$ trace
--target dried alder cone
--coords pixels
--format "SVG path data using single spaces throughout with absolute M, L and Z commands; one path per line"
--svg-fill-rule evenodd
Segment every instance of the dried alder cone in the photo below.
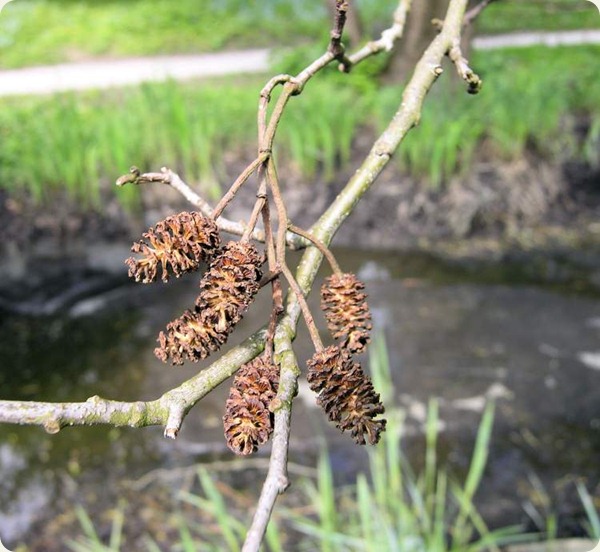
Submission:
M 157 279 L 159 266 L 161 270 L 161 278 L 163 282 L 167 282 L 171 273 L 177 277 L 184 273 L 197 269 L 202 262 L 210 259 L 220 245 L 220 238 L 216 223 L 198 212 L 182 212 L 176 215 L 170 216 L 158 223 L 143 234 L 143 239 L 133 244 L 132 249 L 133 253 L 141 254 L 141 258 L 130 257 L 125 261 L 129 268 L 129 276 L 142 283 L 151 283 Z
M 370 340 L 371 316 L 366 300 L 366 295 L 363 291 L 365 286 L 353 273 L 344 273 L 342 274 L 334 274 L 326 279 L 321 289 L 321 306 L 325 314 L 329 329 L 336 340 L 340 340 L 341 346 L 354 353 L 359 353 L 363 351 Z
M 255 246 L 248 242 L 230 241 L 213 260 L 208 271 L 204 275 L 200 283 L 201 290 L 193 310 L 186 310 L 182 316 L 168 324 L 165 332 L 161 332 L 158 339 L 160 346 L 155 349 L 155 355 L 164 362 L 170 359 L 173 364 L 180 365 L 186 360 L 197 361 L 207 357 L 211 352 L 219 349 L 251 303 L 260 286 L 262 258 Z
M 234 453 L 241 455 L 248 455 L 254 452 L 269 439 L 273 431 L 273 415 L 269 407 L 277 392 L 279 377 L 279 371 L 277 366 L 263 355 L 242 366 L 236 375 L 226 403 L 225 414 L 223 418 L 224 429 L 227 445 Z
M 307 363 L 308 369 L 307 379 L 311 390 L 318 393 L 317 402 L 325 411 L 332 422 L 342 431 L 350 431 L 353 438 L 359 444 L 376 444 L 379 440 L 381 432 L 385 430 L 386 419 L 374 419 L 384 412 L 384 407 L 370 380 L 358 363 L 354 362 L 348 351 L 334 345 L 316 353 Z

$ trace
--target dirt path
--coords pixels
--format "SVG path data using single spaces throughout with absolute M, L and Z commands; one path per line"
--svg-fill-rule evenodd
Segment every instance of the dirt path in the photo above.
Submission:
M 168 79 L 183 80 L 224 75 L 263 72 L 267 70 L 269 49 L 257 49 L 194 55 L 180 55 L 95 61 L 61 64 L 50 66 L 31 67 L 13 70 L 0 71 L 0 96 L 27 94 L 48 94 L 62 91 L 107 88 L 131 85 L 151 81 L 163 81 Z
M 269 49 L 257 49 L 193 55 L 164 56 L 83 62 L 0 71 L 0 96 L 31 94 L 48 94 L 62 91 L 105 88 L 131 85 L 151 81 L 161 81 L 169 79 L 181 80 L 235 74 L 267 72 L 268 68 Z M 476 37 L 473 42 L 473 47 L 477 49 L 493 49 L 511 47 L 522 47 L 540 44 L 550 46 L 588 44 L 600 44 L 600 30 L 582 30 L 580 31 L 546 32 L 532 32 Z

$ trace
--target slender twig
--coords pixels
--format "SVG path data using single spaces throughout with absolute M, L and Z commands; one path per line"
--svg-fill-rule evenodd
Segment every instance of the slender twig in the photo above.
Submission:
M 219 202 L 212 213 L 213 218 L 218 219 L 218 218 L 226 207 L 231 201 L 239 190 L 248 179 L 267 158 L 267 154 L 259 154 L 259 156 L 245 168 Z
M 345 48 L 341 40 L 347 16 L 347 12 L 349 7 L 349 2 L 346 0 L 336 0 L 334 23 L 333 28 L 330 33 L 330 43 L 327 50 L 341 63 L 345 63 Z
M 281 74 L 270 79 L 260 92 L 259 106 L 257 115 L 258 123 L 258 136 L 259 144 L 262 144 L 266 131 L 267 123 L 266 125 L 268 105 L 270 101 L 272 92 L 276 86 L 289 82 L 294 78 L 291 75 Z
M 286 240 L 288 221 L 287 210 L 279 186 L 278 177 L 274 163 L 271 158 L 267 165 L 267 181 L 273 196 L 273 200 L 277 211 L 278 223 L 278 227 L 276 241 L 276 254 L 277 262 L 281 264 L 285 264 Z
M 454 64 L 460 77 L 467 83 L 467 92 L 470 94 L 477 94 L 481 89 L 483 83 L 480 77 L 472 70 L 468 64 L 468 60 L 463 56 L 460 44 L 460 37 L 455 37 L 452 42 L 452 45 L 448 52 L 448 56 Z
M 481 13 L 487 6 L 496 0 L 483 0 L 477 4 L 467 11 L 463 20 L 463 26 L 467 26 L 473 23 Z
M 129 184 L 140 184 L 154 182 L 158 182 L 169 185 L 180 193 L 187 200 L 206 216 L 213 217 L 213 210 L 206 201 L 193 191 L 191 187 L 181 179 L 179 175 L 167 168 L 163 168 L 161 173 L 141 173 L 138 178 L 133 178 L 131 174 L 124 175 L 117 180 L 117 185 L 122 186 Z M 242 236 L 246 230 L 247 225 L 232 221 L 222 216 L 221 215 L 216 222 L 220 230 L 233 235 Z M 289 248 L 295 250 L 302 249 L 307 246 L 309 242 L 298 236 L 288 233 L 286 237 L 286 243 Z M 260 230 L 254 230 L 251 236 L 252 239 L 259 242 L 265 242 L 264 232 Z M 132 169 L 138 169 L 133 166 Z
M 348 72 L 356 65 L 371 56 L 384 52 L 390 52 L 393 48 L 395 44 L 401 37 L 404 31 L 407 16 L 411 7 L 412 0 L 400 0 L 393 17 L 393 25 L 389 28 L 383 31 L 379 39 L 368 43 L 356 52 L 348 56 L 346 60 L 340 63 L 339 69 L 344 72 Z
M 285 277 L 294 293 L 299 304 L 312 341 L 317 351 L 321 351 L 323 348 L 323 344 L 321 339 L 313 317 L 302 290 L 288 267 L 284 265 L 281 268 L 282 273 Z
M 339 274 L 343 273 L 331 250 L 321 241 L 308 232 L 290 223 L 287 228 L 292 232 L 303 237 L 308 240 L 321 251 L 320 252 L 324 255 L 331 267 L 334 273 Z
M 283 86 L 282 92 L 278 99 L 266 129 L 259 144 L 260 153 L 271 154 L 275 134 L 287 103 L 292 95 L 297 94 L 298 86 L 293 82 L 286 82 Z
M 242 236 L 241 241 L 248 241 L 250 238 L 255 228 L 258 218 L 261 214 L 266 203 L 267 196 L 266 189 L 266 182 L 264 178 L 259 187 L 257 194 L 257 199 L 253 208 L 246 230 Z M 265 241 L 267 238 L 265 235 Z
M 268 363 L 271 363 L 273 352 L 273 344 L 277 323 L 281 314 L 283 313 L 283 291 L 280 278 L 279 277 L 272 279 L 272 307 L 266 336 L 265 351 L 265 356 Z

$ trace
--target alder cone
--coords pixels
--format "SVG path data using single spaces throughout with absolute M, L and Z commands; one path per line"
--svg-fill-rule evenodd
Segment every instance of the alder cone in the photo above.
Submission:
M 235 453 L 239 455 L 248 455 L 254 452 L 269 439 L 273 431 L 273 413 L 268 409 L 277 392 L 279 380 L 279 371 L 277 366 L 272 362 L 261 356 L 242 366 L 237 372 L 227 401 L 223 418 L 224 430 L 227 446 Z
M 141 254 L 141 258 L 130 257 L 125 262 L 129 268 L 129 276 L 142 283 L 151 283 L 157 279 L 160 268 L 162 282 L 167 282 L 171 274 L 178 278 L 184 273 L 196 270 L 202 262 L 208 261 L 214 254 L 220 246 L 220 238 L 217 225 L 212 219 L 205 217 L 200 212 L 182 212 L 178 214 L 170 216 L 159 222 L 142 235 L 142 239 L 134 243 L 131 249 L 133 253 Z
M 363 352 L 370 340 L 371 316 L 366 299 L 366 295 L 363 291 L 365 286 L 363 282 L 357 279 L 355 275 L 350 273 L 334 274 L 326 279 L 321 289 L 321 307 L 324 312 L 329 329 L 336 340 L 340 340 L 341 347 L 347 349 L 353 353 Z
M 350 431 L 353 438 L 359 444 L 375 444 L 379 441 L 381 432 L 385 430 L 386 419 L 374 419 L 380 414 L 384 414 L 384 407 L 369 378 L 358 363 L 354 362 L 348 351 L 337 346 L 333 345 L 315 354 L 307 363 L 308 369 L 307 378 L 310 388 L 318 394 L 317 402 L 325 411 L 330 419 L 342 432 Z
M 201 292 L 196 301 L 196 309 L 203 312 L 213 321 L 216 331 L 228 333 L 238 322 L 258 291 L 262 275 L 261 266 L 264 260 L 254 245 L 248 242 L 230 241 L 223 249 L 220 255 L 216 257 L 200 283 Z
M 262 273 L 260 268 L 263 262 L 263 258 L 251 243 L 230 241 L 215 257 L 200 283 L 201 290 L 193 310 L 186 310 L 182 316 L 168 324 L 165 332 L 160 333 L 158 339 L 160 346 L 155 349 L 155 355 L 165 363 L 170 359 L 173 364 L 180 365 L 187 359 L 195 362 L 206 357 L 212 352 L 218 350 L 226 341 L 233 328 L 241 319 L 259 289 Z

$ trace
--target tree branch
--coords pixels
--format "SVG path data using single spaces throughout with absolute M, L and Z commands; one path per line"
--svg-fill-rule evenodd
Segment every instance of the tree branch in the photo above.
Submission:
M 40 425 L 50 432 L 55 432 L 68 425 L 106 424 L 139 427 L 161 424 L 165 426 L 165 436 L 175 438 L 188 411 L 204 396 L 263 350 L 267 332 L 263 328 L 224 355 L 210 366 L 178 387 L 149 402 L 117 402 L 94 397 L 83 403 L 52 403 L 0 401 L 0 422 Z M 416 66 L 413 76 L 405 88 L 399 108 L 388 126 L 375 143 L 360 167 L 334 201 L 312 228 L 309 234 L 327 247 L 339 228 L 380 174 L 407 133 L 418 124 L 425 96 L 441 72 L 441 61 L 459 42 L 467 0 L 450 0 L 448 10 L 440 32 L 431 43 Z M 323 257 L 318 248 L 310 247 L 304 254 L 297 268 L 294 285 L 296 293 L 289 293 L 284 315 L 276 326 L 273 340 L 275 359 L 280 368 L 280 379 L 277 396 L 271 405 L 275 420 L 273 443 L 269 469 L 243 550 L 247 552 L 257 551 L 264 535 L 276 498 L 288 487 L 287 464 L 292 401 L 296 393 L 300 371 L 292 346 L 302 308 L 301 297 L 311 290 Z M 259 130 L 260 152 L 266 157 L 259 165 L 274 169 L 271 148 L 278 122 L 290 97 L 300 93 L 308 80 L 334 59 L 345 62 L 340 40 L 343 23 L 343 8 L 347 2 L 337 1 L 339 11 L 332 35 L 331 45 L 326 53 L 310 65 L 296 77 L 280 76 L 270 81 L 263 91 L 259 109 Z M 141 173 L 135 170 L 118 180 L 117 184 L 152 182 L 170 184 L 208 216 L 214 211 L 175 174 L 164 168 L 161 173 Z M 272 90 L 281 83 L 285 87 L 267 126 L 266 120 L 267 106 Z M 401 33 L 410 0 L 401 0 L 397 12 L 401 10 L 400 28 L 395 31 L 396 39 Z M 279 217 L 280 233 L 287 230 L 287 216 L 283 214 Z M 245 227 L 238 225 L 233 233 L 244 234 Z M 224 220 L 219 217 L 219 226 L 229 232 L 223 225 Z M 308 240 L 299 237 L 303 245 Z
M 340 63 L 339 69 L 344 72 L 349 72 L 353 66 L 363 61 L 369 57 L 384 51 L 388 52 L 392 50 L 397 40 L 400 39 L 403 33 L 407 16 L 411 8 L 412 0 L 400 0 L 397 8 L 394 13 L 392 26 L 382 32 L 381 36 L 378 40 L 369 42 L 359 50 Z
M 198 374 L 155 400 L 130 402 L 109 400 L 94 396 L 84 402 L 74 403 L 55 403 L 28 401 L 16 401 L 0 400 L 0 423 L 9 423 L 23 425 L 40 425 L 49 433 L 58 433 L 63 427 L 81 425 L 101 425 L 141 427 L 163 424 L 165 437 L 175 438 L 186 415 L 195 404 L 212 390 L 229 377 L 243 364 L 250 361 L 263 350 L 265 330 L 261 329 L 238 346 L 231 350 Z
M 413 75 L 405 89 L 399 109 L 386 129 L 378 139 L 362 164 L 335 200 L 312 228 L 311 234 L 327 246 L 339 228 L 374 182 L 391 158 L 392 154 L 409 131 L 418 124 L 424 98 L 441 72 L 441 63 L 456 38 L 460 36 L 467 0 L 450 0 L 448 11 L 441 31 L 426 50 L 416 67 Z M 288 398 L 293 397 L 296 391 L 299 372 L 294 354 L 291 348 L 291 342 L 294 338 L 301 309 L 297 294 L 289 293 L 285 316 L 278 325 L 275 341 L 275 346 L 282 369 L 275 420 L 275 437 L 273 445 L 269 473 L 263 487 L 254 517 L 244 545 L 243 552 L 257 551 L 267 526 L 270 515 L 277 497 L 287 486 L 287 476 L 285 466 L 287 451 L 292 404 Z M 299 264 L 295 279 L 305 295 L 309 292 L 318 272 L 323 256 L 319 249 L 310 246 L 305 252 Z
M 486 7 L 490 4 L 496 0 L 483 0 L 469 10 L 466 13 L 463 20 L 463 26 L 467 26 L 472 24 Z
M 129 173 L 117 178 L 116 185 L 120 187 L 129 184 L 139 185 L 149 183 L 160 183 L 168 185 L 176 190 L 202 213 L 207 216 L 212 218 L 214 211 L 207 202 L 190 187 L 187 183 L 183 181 L 179 175 L 164 166 L 159 173 L 155 172 L 141 173 L 137 167 L 132 166 Z M 216 222 L 219 229 L 233 235 L 242 236 L 248 227 L 243 223 L 235 222 L 220 215 Z M 310 243 L 302 238 L 289 232 L 286 239 L 287 246 L 291 249 L 302 249 Z M 265 238 L 263 230 L 254 230 L 251 235 L 251 238 L 264 244 Z
M 480 77 L 472 70 L 468 64 L 468 60 L 463 56 L 460 44 L 460 37 L 456 37 L 453 41 L 452 45 L 448 53 L 448 56 L 454 64 L 460 77 L 467 83 L 467 92 L 470 94 L 477 94 L 481 89 L 483 83 Z

